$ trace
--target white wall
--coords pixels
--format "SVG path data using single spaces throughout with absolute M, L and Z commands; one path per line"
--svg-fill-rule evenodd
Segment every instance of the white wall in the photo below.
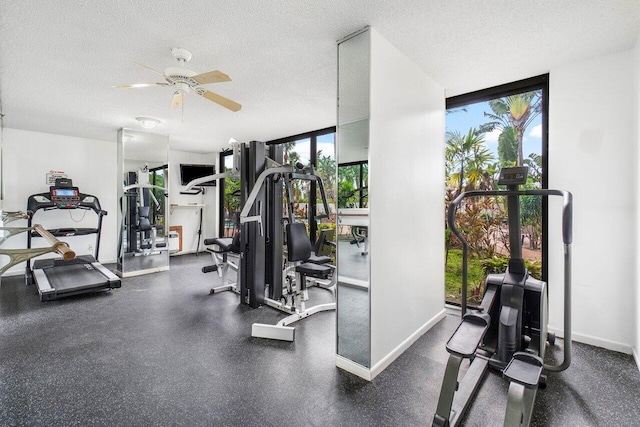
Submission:
M 111 142 L 6 128 L 4 132 L 3 153 L 2 157 L 4 198 L 3 209 L 7 211 L 26 210 L 27 199 L 30 195 L 49 191 L 49 187 L 46 183 L 46 175 L 50 170 L 64 171 L 81 192 L 98 196 L 102 209 L 109 212 L 104 218 L 99 258 L 103 262 L 116 262 L 117 230 L 117 210 L 116 174 L 117 154 L 116 131 Z M 37 212 L 34 218 L 34 223 L 40 223 L 46 228 L 75 227 L 96 227 L 98 217 L 91 211 L 65 211 Z M 60 239 L 67 241 L 78 254 L 91 253 L 89 246 L 95 244 L 95 235 Z M 26 248 L 26 233 L 10 238 L 5 244 L 3 248 Z M 6 274 L 24 274 L 24 263 L 9 270 Z M 33 246 L 46 246 L 44 239 L 34 239 Z M 15 221 L 7 226 L 25 226 L 27 221 Z
M 442 186 L 444 175 L 445 90 L 380 35 L 372 30 L 371 40 L 370 138 L 369 153 L 370 200 L 371 314 L 371 364 L 373 377 L 444 315 L 444 246 L 442 220 L 444 209 Z
M 634 107 L 633 112 L 634 122 L 633 122 L 635 133 L 634 131 L 636 150 L 636 159 L 635 170 L 640 164 L 640 131 L 640 36 L 639 34 L 634 51 Z M 636 253 L 635 261 L 636 269 L 636 275 L 634 283 L 635 287 L 635 333 L 634 354 L 637 366 L 640 370 L 640 262 L 638 262 L 638 254 Z M 636 174 L 636 187 L 634 192 L 636 205 L 636 246 L 640 241 L 640 174 Z
M 204 204 L 203 217 L 203 227 L 200 250 L 204 250 L 203 240 L 209 238 L 218 236 L 218 211 L 217 213 L 219 187 L 205 187 L 205 195 L 184 195 L 179 193 L 186 188 L 180 184 L 180 164 L 215 164 L 218 172 L 217 159 L 219 154 L 215 153 L 205 154 L 170 150 L 169 155 L 169 196 L 170 204 L 184 205 L 195 204 Z M 169 226 L 182 226 L 182 253 L 190 253 L 197 251 L 197 244 L 199 220 L 199 208 L 178 206 L 170 208 Z
M 637 178 L 636 143 L 633 124 L 638 111 L 634 104 L 633 52 L 629 51 L 601 57 L 551 70 L 550 75 L 549 138 L 549 187 L 570 190 L 574 196 L 573 285 L 573 332 L 575 340 L 629 353 L 637 336 L 636 309 L 636 271 L 637 253 L 635 237 L 636 223 Z M 549 209 L 550 235 L 549 265 L 550 309 L 550 328 L 562 329 L 562 248 L 555 237 L 559 231 L 559 202 L 552 202 Z

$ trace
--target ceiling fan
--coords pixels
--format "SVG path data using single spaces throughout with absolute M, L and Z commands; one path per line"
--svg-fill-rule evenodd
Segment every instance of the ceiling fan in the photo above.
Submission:
M 197 94 L 230 110 L 236 112 L 242 108 L 241 104 L 235 102 L 229 99 L 208 90 L 201 85 L 230 81 L 230 77 L 226 74 L 217 70 L 199 74 L 184 67 L 191 60 L 192 54 L 188 50 L 181 48 L 173 48 L 171 52 L 173 56 L 178 62 L 180 66 L 166 68 L 163 73 L 141 63 L 135 62 L 138 65 L 164 77 L 167 82 L 145 83 L 121 84 L 112 86 L 115 88 L 135 88 L 159 86 L 171 86 L 174 91 L 173 97 L 171 101 L 171 108 L 175 108 L 183 106 L 184 96 L 192 91 Z

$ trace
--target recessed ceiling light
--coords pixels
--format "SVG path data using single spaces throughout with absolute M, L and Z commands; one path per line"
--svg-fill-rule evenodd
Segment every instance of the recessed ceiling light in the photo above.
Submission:
M 157 126 L 160 122 L 159 120 L 153 118 L 145 117 L 137 117 L 136 119 L 139 123 L 144 129 L 152 129 Z

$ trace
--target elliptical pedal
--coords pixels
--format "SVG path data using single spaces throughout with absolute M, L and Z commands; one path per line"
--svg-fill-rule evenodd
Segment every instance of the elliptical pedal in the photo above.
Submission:
M 537 388 L 541 377 L 543 366 L 543 360 L 539 357 L 533 354 L 525 352 L 516 352 L 511 360 L 503 372 L 503 377 L 511 381 L 522 385 L 527 388 Z
M 490 318 L 487 313 L 477 312 L 470 312 L 465 314 L 461 322 L 456 330 L 447 343 L 446 348 L 448 352 L 457 354 L 464 358 L 471 358 L 484 337 L 490 325 Z

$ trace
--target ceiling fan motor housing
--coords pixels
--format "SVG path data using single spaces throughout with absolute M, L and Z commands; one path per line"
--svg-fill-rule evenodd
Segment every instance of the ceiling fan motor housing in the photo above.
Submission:
M 186 49 L 176 47 L 171 50 L 171 52 L 175 59 L 179 62 L 184 63 L 188 62 L 192 59 L 192 55 L 191 52 Z
M 183 67 L 169 67 L 164 72 L 166 80 L 171 84 L 173 84 L 176 93 L 185 94 L 189 93 L 190 89 L 199 83 L 190 77 L 197 75 L 197 73 Z M 191 60 L 192 56 L 191 52 L 186 49 L 177 47 L 172 49 L 171 53 L 178 62 L 183 65 Z
M 191 77 L 198 74 L 193 71 L 185 68 L 179 67 L 170 67 L 165 70 L 165 77 L 167 81 L 175 86 L 175 89 L 181 93 L 188 93 L 190 88 L 195 86 L 200 84 Z

